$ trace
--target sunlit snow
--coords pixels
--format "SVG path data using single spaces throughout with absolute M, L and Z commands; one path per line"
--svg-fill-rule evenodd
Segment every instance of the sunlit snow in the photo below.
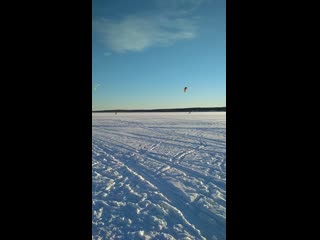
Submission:
M 193 113 L 93 113 L 92 120 L 92 239 L 209 239 L 226 239 L 226 114 L 221 112 Z

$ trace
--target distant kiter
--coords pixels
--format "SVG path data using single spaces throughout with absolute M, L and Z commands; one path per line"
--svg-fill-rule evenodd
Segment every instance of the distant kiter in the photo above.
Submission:
M 187 87 L 185 87 L 184 90 L 185 94 L 187 90 Z

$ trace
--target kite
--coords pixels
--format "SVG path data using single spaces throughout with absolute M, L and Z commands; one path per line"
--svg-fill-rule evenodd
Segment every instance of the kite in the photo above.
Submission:
M 96 91 L 98 86 L 100 86 L 100 84 L 95 84 L 93 88 L 94 90 L 95 91 Z

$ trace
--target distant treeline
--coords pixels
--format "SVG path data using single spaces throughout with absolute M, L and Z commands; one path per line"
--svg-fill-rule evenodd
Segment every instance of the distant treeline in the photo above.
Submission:
M 184 108 L 166 109 L 151 109 L 145 110 L 147 109 L 141 110 L 125 110 L 121 109 L 117 110 L 103 110 L 91 111 L 94 112 L 120 112 L 118 113 L 123 112 L 224 112 L 226 111 L 226 107 L 213 107 L 211 108 Z

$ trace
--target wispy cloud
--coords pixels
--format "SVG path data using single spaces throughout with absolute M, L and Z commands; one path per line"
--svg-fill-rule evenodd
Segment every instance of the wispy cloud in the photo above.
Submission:
M 111 52 L 124 53 L 129 51 L 138 52 L 151 47 L 160 46 L 169 46 L 181 40 L 186 40 L 195 38 L 197 35 L 199 17 L 195 16 L 195 13 L 198 8 L 206 2 L 211 1 L 212 0 L 151 0 L 155 7 L 154 12 L 147 14 L 142 12 L 133 14 L 128 14 L 121 19 L 114 19 L 100 18 L 93 20 L 93 30 L 100 33 L 101 40 L 110 52 L 103 54 L 106 56 L 110 56 Z
M 140 51 L 153 46 L 167 46 L 173 44 L 178 40 L 193 39 L 196 35 L 196 28 L 197 30 L 196 18 L 192 18 L 174 17 L 163 14 L 156 16 L 128 16 L 119 21 L 111 20 L 102 18 L 93 21 L 93 29 L 101 34 L 103 43 L 110 49 L 115 52 L 122 53 L 129 51 Z
M 166 10 L 167 11 L 174 11 L 176 15 L 177 14 L 187 14 L 192 12 L 199 8 L 201 4 L 210 0 L 155 0 L 157 5 L 161 8 Z

